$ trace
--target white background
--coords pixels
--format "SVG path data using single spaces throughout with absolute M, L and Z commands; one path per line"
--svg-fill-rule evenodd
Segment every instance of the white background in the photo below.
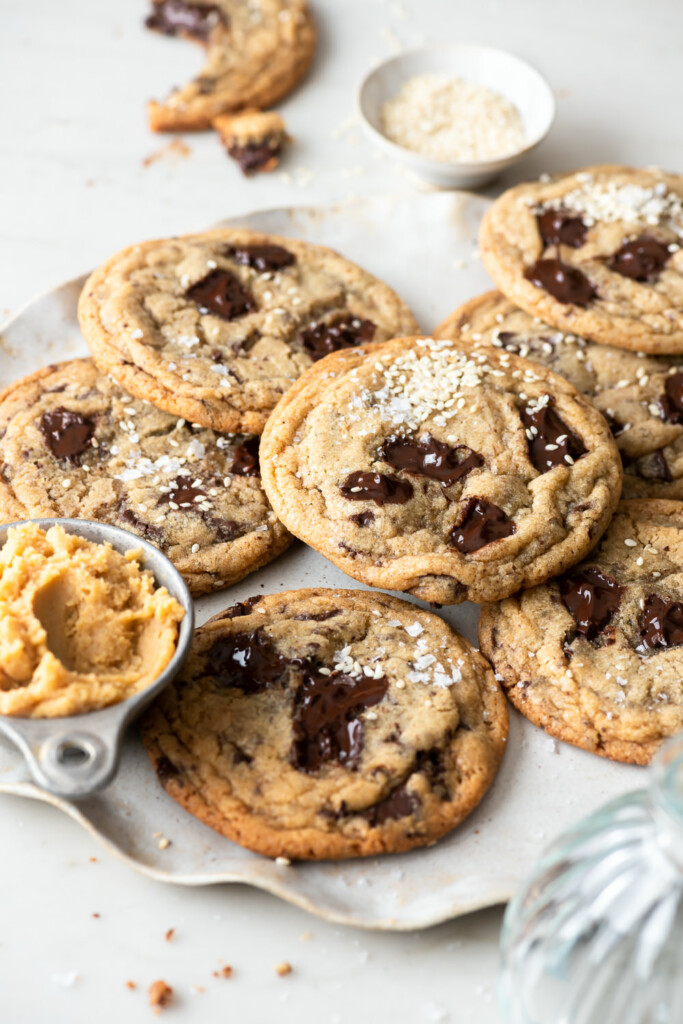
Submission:
M 549 139 L 491 191 L 526 176 L 597 162 L 652 164 L 680 170 L 680 85 L 683 62 L 683 13 L 677 0 L 403 0 L 314 0 L 321 37 L 315 67 L 306 84 L 280 107 L 297 142 L 279 173 L 245 181 L 211 134 L 184 137 L 191 152 L 183 157 L 167 148 L 171 138 L 148 133 L 143 103 L 197 72 L 201 55 L 191 44 L 156 37 L 140 28 L 146 5 L 137 0 L 3 0 L 0 39 L 0 318 L 18 309 L 31 295 L 94 266 L 122 246 L 146 237 L 188 231 L 257 207 L 322 202 L 363 194 L 405 191 L 416 187 L 401 169 L 377 154 L 353 124 L 355 86 L 367 66 L 399 49 L 431 42 L 472 41 L 505 47 L 530 61 L 549 78 L 558 98 L 558 119 Z M 0 1016 L 1 1024 L 150 1021 L 145 992 L 151 981 L 163 977 L 178 993 L 168 1021 L 244 1024 L 338 1024 L 448 1022 L 494 1024 L 499 910 L 486 911 L 415 935 L 374 934 L 330 926 L 259 892 L 235 886 L 185 891 L 148 881 L 107 856 L 72 823 L 50 808 L 3 796 L 0 800 Z M 211 976 L 222 960 L 236 969 L 230 981 Z M 285 959 L 295 968 L 288 978 L 278 978 L 272 967 Z M 163 935 L 172 926 L 177 930 L 169 943 Z

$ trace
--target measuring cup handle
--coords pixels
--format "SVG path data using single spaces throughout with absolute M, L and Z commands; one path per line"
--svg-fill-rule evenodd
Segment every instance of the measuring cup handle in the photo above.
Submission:
M 84 797 L 105 787 L 114 778 L 120 755 L 119 728 L 101 729 L 98 733 L 72 725 L 61 731 L 54 731 L 54 720 L 48 725 L 42 721 L 16 720 L 0 722 L 0 729 L 19 747 L 25 758 L 34 783 L 58 796 L 69 799 Z

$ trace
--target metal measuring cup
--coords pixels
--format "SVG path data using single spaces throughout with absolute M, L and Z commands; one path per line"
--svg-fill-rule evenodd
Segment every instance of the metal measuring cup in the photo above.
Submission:
M 94 521 L 69 518 L 34 518 L 0 526 L 0 548 L 5 544 L 8 529 L 31 522 L 46 530 L 55 525 L 95 543 L 109 542 L 120 553 L 141 549 L 140 568 L 151 571 L 158 586 L 164 586 L 183 607 L 185 614 L 180 626 L 175 653 L 167 666 L 154 682 L 138 694 L 102 709 L 77 715 L 45 719 L 0 715 L 0 732 L 16 745 L 24 756 L 34 782 L 51 793 L 69 799 L 84 797 L 107 786 L 112 780 L 118 768 L 122 738 L 127 727 L 180 671 L 189 651 L 194 629 L 194 608 L 192 599 L 183 578 L 167 557 L 150 543 L 119 527 Z

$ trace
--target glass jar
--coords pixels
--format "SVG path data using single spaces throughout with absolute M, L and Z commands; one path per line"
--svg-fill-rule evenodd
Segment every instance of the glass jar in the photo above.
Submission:
M 613 801 L 566 832 L 541 858 L 528 882 L 507 908 L 501 937 L 502 955 L 501 1000 L 504 1024 L 683 1024 L 683 738 L 671 739 L 659 752 L 649 773 L 649 787 Z

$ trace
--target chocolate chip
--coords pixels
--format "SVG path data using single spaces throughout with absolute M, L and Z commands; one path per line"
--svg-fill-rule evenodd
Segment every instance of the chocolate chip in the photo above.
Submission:
M 340 486 L 341 494 L 348 500 L 360 501 L 371 500 L 381 507 L 387 504 L 404 504 L 413 496 L 413 488 L 410 482 L 384 474 L 369 472 L 352 472 Z
M 587 227 L 580 217 L 568 210 L 562 208 L 546 210 L 537 216 L 537 222 L 544 248 L 553 245 L 563 244 L 573 248 L 579 248 L 584 243 Z
M 294 616 L 294 619 L 305 621 L 326 621 L 331 618 L 336 617 L 342 613 L 337 609 L 333 609 L 325 612 L 310 614 L 301 614 Z
M 231 619 L 244 616 L 251 614 L 252 608 L 262 600 L 262 596 L 258 595 L 246 599 L 231 606 L 224 610 L 221 614 L 221 619 Z
M 154 766 L 157 777 L 161 785 L 164 786 L 172 779 L 177 779 L 181 773 L 179 768 L 165 755 L 161 755 L 156 761 Z
M 641 652 L 649 651 L 658 648 L 667 648 L 683 644 L 683 603 L 674 601 L 651 593 L 646 599 L 640 620 L 639 629 L 640 642 L 636 649 Z
M 260 628 L 250 633 L 219 638 L 206 653 L 206 666 L 203 674 L 212 676 L 220 686 L 240 689 L 244 694 L 251 695 L 257 694 L 281 683 L 289 665 L 300 665 L 301 661 L 290 661 L 277 652 L 272 642 Z
M 565 606 L 575 619 L 577 631 L 590 640 L 595 639 L 608 625 L 619 607 L 624 589 L 610 576 L 595 568 L 591 568 L 563 577 L 559 581 L 559 587 L 562 600 Z
M 634 460 L 627 460 L 622 452 L 622 458 L 626 471 L 630 474 L 634 474 L 645 480 L 655 480 L 668 483 L 672 482 L 673 477 L 662 448 L 653 452 Z
M 415 814 L 420 809 L 420 801 L 418 796 L 408 791 L 406 781 L 395 788 L 389 796 L 366 810 L 363 815 L 371 826 L 376 827 L 380 826 L 391 820 L 398 820 Z
M 90 448 L 97 424 L 97 418 L 68 410 L 61 406 L 43 413 L 40 422 L 39 427 L 48 448 L 56 458 L 65 458 L 78 466 L 81 455 Z
M 214 516 L 201 509 L 200 514 L 207 526 L 215 531 L 217 539 L 222 542 L 228 542 L 244 534 L 245 530 L 243 525 L 234 520 Z
M 281 140 L 266 139 L 258 142 L 248 142 L 242 145 L 234 144 L 226 146 L 228 154 L 239 166 L 245 176 L 249 176 L 262 170 L 275 158 L 279 157 L 282 147 Z
M 230 472 L 237 475 L 246 476 L 260 476 L 259 453 L 259 448 L 260 438 L 257 436 L 243 441 L 234 451 L 233 456 L 233 461 L 230 468 Z
M 349 521 L 352 522 L 361 528 L 366 526 L 375 519 L 375 514 L 370 510 L 365 510 L 349 517 Z
M 585 454 L 587 450 L 581 441 L 548 403 L 533 411 L 523 407 L 520 411 L 521 420 L 527 432 L 527 443 L 530 460 L 539 473 L 543 474 L 559 465 L 570 465 Z
M 145 21 L 146 27 L 167 35 L 184 35 L 203 42 L 208 40 L 211 32 L 217 25 L 224 24 L 226 19 L 221 9 L 217 5 L 188 3 L 183 0 L 153 0 L 152 12 Z
M 300 339 L 303 346 L 313 360 L 316 361 L 333 352 L 343 349 L 360 345 L 372 341 L 377 327 L 371 320 L 361 319 L 350 314 L 341 314 L 326 322 L 319 322 L 301 332 Z
M 167 539 L 162 530 L 139 517 L 131 508 L 122 508 L 118 514 L 118 518 L 128 526 L 160 547 L 164 547 L 167 543 Z
M 295 256 L 285 248 L 274 244 L 247 244 L 236 246 L 224 246 L 223 253 L 241 265 L 245 265 L 259 272 L 274 271 L 282 269 L 295 263 Z
M 212 314 L 229 321 L 243 316 L 257 307 L 250 294 L 233 274 L 223 269 L 216 268 L 205 277 L 190 287 L 185 295 L 195 303 L 202 315 Z
M 624 243 L 619 250 L 610 257 L 607 262 L 610 269 L 627 278 L 641 282 L 651 281 L 657 277 L 667 262 L 671 254 L 668 249 L 667 245 L 648 235 L 642 235 L 637 239 Z
M 484 461 L 480 455 L 465 445 L 452 447 L 430 436 L 418 442 L 402 437 L 387 440 L 379 452 L 380 457 L 394 468 L 437 480 L 446 485 L 452 484 L 465 477 L 474 469 L 482 465 Z
M 207 497 L 206 491 L 202 488 L 194 485 L 193 478 L 187 475 L 179 475 L 173 483 L 171 490 L 159 498 L 158 505 L 162 505 L 172 503 L 177 504 L 182 511 L 188 511 L 195 506 L 194 499 L 198 497 Z
M 466 502 L 460 523 L 453 527 L 450 533 L 450 542 L 462 553 L 467 554 L 478 550 L 495 541 L 512 535 L 517 528 L 500 507 L 482 498 L 471 498 Z
M 353 677 L 343 674 L 323 675 L 309 668 L 297 693 L 293 724 L 293 740 L 289 760 L 296 769 L 306 772 L 314 772 L 330 761 L 338 762 L 349 768 L 356 767 L 364 745 L 363 723 L 357 718 L 363 711 L 379 703 L 385 696 L 389 685 L 386 678 Z
M 679 372 L 666 377 L 665 392 L 659 399 L 659 405 L 661 412 L 662 419 L 667 422 L 679 424 L 683 422 L 683 372 Z
M 559 301 L 563 303 L 586 307 L 597 294 L 595 287 L 581 271 L 556 259 L 541 259 L 525 270 L 524 277 L 537 287 L 547 291 Z

